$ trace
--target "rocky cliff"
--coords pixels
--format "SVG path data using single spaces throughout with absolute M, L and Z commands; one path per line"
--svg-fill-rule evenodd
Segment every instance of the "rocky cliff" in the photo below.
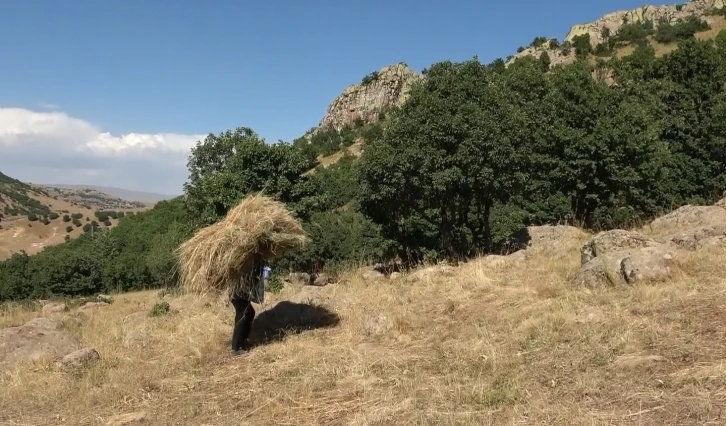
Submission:
M 726 0 L 691 0 L 683 4 L 655 6 L 648 5 L 628 11 L 623 10 L 610 13 L 591 23 L 574 25 L 569 31 L 565 38 L 564 42 L 572 43 L 577 36 L 589 34 L 591 46 L 595 47 L 604 41 L 603 33 L 607 33 L 611 36 L 617 35 L 623 24 L 650 21 L 656 26 L 662 21 L 673 22 L 693 16 L 700 17 L 710 24 L 713 18 L 707 15 L 713 10 L 726 7 Z M 534 56 L 538 58 L 546 51 L 550 59 L 550 67 L 575 61 L 574 49 L 568 49 L 564 51 L 558 46 L 553 46 L 548 42 L 538 46 L 531 46 L 524 49 L 513 56 L 507 61 L 507 66 L 518 58 L 526 56 Z
M 357 119 L 361 119 L 366 122 L 376 121 L 379 113 L 387 108 L 400 106 L 407 99 L 411 84 L 421 79 L 422 75 L 412 70 L 404 62 L 384 67 L 378 71 L 366 76 L 360 84 L 349 86 L 336 98 L 330 104 L 326 114 L 319 124 L 319 128 L 334 128 L 338 131 L 347 124 L 351 124 Z
M 629 11 L 618 11 L 610 13 L 591 23 L 576 25 L 571 28 L 564 41 L 572 41 L 575 37 L 586 34 L 590 34 L 590 40 L 593 47 L 603 42 L 602 31 L 609 31 L 610 35 L 616 35 L 622 25 L 629 23 L 652 21 L 655 26 L 660 22 L 664 20 L 671 23 L 690 16 L 705 17 L 712 10 L 726 6 L 726 0 L 692 0 L 683 4 L 655 6 L 648 5 Z

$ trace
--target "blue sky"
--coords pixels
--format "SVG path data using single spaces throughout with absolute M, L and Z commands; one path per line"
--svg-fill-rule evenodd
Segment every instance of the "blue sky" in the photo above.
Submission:
M 467 0 L 431 1 L 427 2 L 370 0 L 366 2 L 269 0 L 263 1 L 223 0 L 193 1 L 125 0 L 85 1 L 69 0 L 3 1 L 0 10 L 0 41 L 3 60 L 0 69 L 0 108 L 21 108 L 39 113 L 62 112 L 114 137 L 131 134 L 158 134 L 199 135 L 216 133 L 239 126 L 250 126 L 270 142 L 280 139 L 291 141 L 319 122 L 331 101 L 348 85 L 358 83 L 363 76 L 388 64 L 404 61 L 417 71 L 439 60 L 465 60 L 477 54 L 484 63 L 514 53 L 519 45 L 527 45 L 538 34 L 562 39 L 573 24 L 595 20 L 607 12 L 641 6 L 643 0 L 577 1 L 517 1 L 491 2 Z M 0 159 L 0 170 L 14 167 Z M 88 163 L 88 176 L 93 176 L 93 165 Z M 166 190 L 179 184 L 165 183 Z

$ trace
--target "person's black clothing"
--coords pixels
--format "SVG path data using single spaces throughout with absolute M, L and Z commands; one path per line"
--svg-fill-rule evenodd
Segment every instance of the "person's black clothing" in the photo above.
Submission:
M 247 341 L 251 331 L 251 327 L 255 316 L 255 311 L 250 301 L 249 301 L 236 296 L 231 299 L 231 302 L 235 309 L 235 323 L 232 338 L 232 351 L 245 350 L 249 348 Z

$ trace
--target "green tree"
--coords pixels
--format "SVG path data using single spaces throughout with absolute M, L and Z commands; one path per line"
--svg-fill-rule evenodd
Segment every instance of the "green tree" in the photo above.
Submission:
M 423 257 L 469 255 L 478 249 L 490 249 L 492 241 L 490 215 L 494 201 L 505 201 L 517 191 L 526 177 L 521 159 L 524 151 L 512 133 L 518 124 L 519 113 L 509 101 L 510 96 L 499 74 L 490 71 L 476 59 L 461 63 L 441 62 L 426 70 L 426 80 L 412 88 L 409 100 L 394 118 L 383 139 L 370 145 L 361 158 L 360 173 L 362 211 L 382 226 L 383 233 L 397 242 L 402 256 L 410 260 L 419 260 Z
M 551 60 L 549 54 L 545 51 L 543 52 L 542 52 L 539 58 L 539 62 L 541 67 L 543 71 L 548 71 L 551 63 Z
M 298 193 L 296 186 L 303 179 L 302 175 L 308 163 L 300 151 L 291 145 L 280 143 L 268 145 L 250 128 L 239 128 L 216 135 L 209 135 L 204 142 L 198 142 L 194 148 L 188 162 L 190 172 L 189 181 L 184 185 L 186 203 L 193 217 L 198 218 L 198 225 L 210 224 L 220 219 L 245 196 L 252 192 L 262 192 L 284 202 L 292 202 L 297 200 L 303 195 Z

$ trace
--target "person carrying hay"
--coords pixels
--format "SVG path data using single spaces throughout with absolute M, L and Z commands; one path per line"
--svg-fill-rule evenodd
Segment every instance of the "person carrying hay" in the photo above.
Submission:
M 255 314 L 251 303 L 262 303 L 264 296 L 265 273 L 268 262 L 279 256 L 287 250 L 304 246 L 310 240 L 300 222 L 288 211 L 283 203 L 261 195 L 252 195 L 246 197 L 236 206 L 229 211 L 224 219 L 200 230 L 176 250 L 180 267 L 179 280 L 182 289 L 195 293 L 226 292 L 235 308 L 235 321 L 232 340 L 232 350 L 234 354 L 245 353 L 249 348 L 248 340 Z

